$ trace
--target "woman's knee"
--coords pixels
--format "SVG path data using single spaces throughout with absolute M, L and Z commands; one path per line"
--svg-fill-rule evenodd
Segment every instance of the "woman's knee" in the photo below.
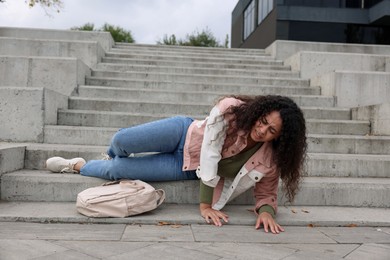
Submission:
M 112 152 L 117 156 L 127 156 L 129 155 L 126 150 L 123 149 L 124 139 L 126 137 L 123 132 L 119 131 L 116 133 L 115 133 L 111 140 L 111 143 L 109 149 L 110 153 Z M 110 155 L 111 157 L 111 154 Z

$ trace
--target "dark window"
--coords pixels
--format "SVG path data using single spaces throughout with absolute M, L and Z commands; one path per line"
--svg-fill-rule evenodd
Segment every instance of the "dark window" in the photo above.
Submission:
M 288 40 L 306 41 L 327 42 L 361 43 L 362 44 L 390 44 L 390 27 L 382 27 L 352 24 L 330 23 L 308 22 L 289 22 Z
M 369 8 L 383 1 L 384 0 L 278 0 L 278 4 L 282 5 L 291 6 L 297 6 L 318 7 L 324 7 L 345 8 Z
M 252 0 L 244 12 L 244 34 L 243 36 L 244 40 L 254 31 L 255 23 L 255 0 Z
M 259 0 L 258 3 L 258 24 L 260 24 L 267 16 L 272 10 L 273 8 L 273 0 Z

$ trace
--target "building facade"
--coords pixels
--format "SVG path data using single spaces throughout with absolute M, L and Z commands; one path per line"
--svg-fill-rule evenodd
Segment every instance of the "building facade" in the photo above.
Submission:
M 231 48 L 265 48 L 276 40 L 316 41 L 321 42 L 355 43 L 370 44 L 390 44 L 390 0 L 239 0 L 232 13 L 231 44 Z

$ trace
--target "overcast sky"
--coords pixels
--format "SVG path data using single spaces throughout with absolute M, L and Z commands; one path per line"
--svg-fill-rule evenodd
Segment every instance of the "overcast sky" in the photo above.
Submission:
M 76 26 L 81 26 L 87 23 L 93 23 L 95 28 L 99 28 L 106 22 L 110 24 L 120 26 L 126 30 L 130 30 L 137 43 L 143 43 L 154 44 L 165 36 L 175 34 L 177 38 L 184 39 L 186 35 L 198 31 L 208 28 L 212 32 L 219 42 L 223 44 L 227 33 L 230 40 L 231 18 L 231 14 L 238 0 L 63 0 L 63 7 L 58 14 L 54 11 L 48 11 L 50 17 L 39 5 L 33 8 L 29 8 L 24 0 L 6 0 L 6 3 L 0 3 L 0 26 L 19 27 L 45 28 L 52 29 L 69 29 Z

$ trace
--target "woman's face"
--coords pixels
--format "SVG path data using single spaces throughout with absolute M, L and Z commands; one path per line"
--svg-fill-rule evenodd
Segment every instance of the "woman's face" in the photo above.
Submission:
M 278 111 L 272 111 L 272 112 L 256 121 L 255 125 L 252 128 L 250 134 L 251 139 L 256 142 L 268 142 L 273 140 L 279 137 L 281 133 L 282 125 L 282 120 Z

